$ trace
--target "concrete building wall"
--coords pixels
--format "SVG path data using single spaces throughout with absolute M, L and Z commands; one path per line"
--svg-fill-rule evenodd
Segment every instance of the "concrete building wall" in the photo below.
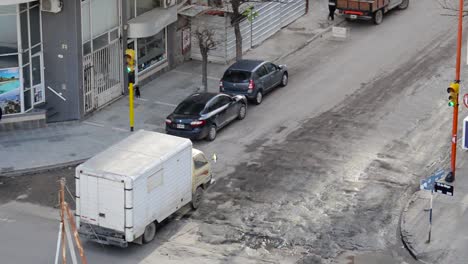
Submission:
M 69 0 L 64 2 L 62 11 L 59 13 L 42 12 L 44 63 L 45 69 L 44 73 L 45 79 L 46 108 L 48 112 L 48 122 L 64 121 L 81 119 L 84 115 L 83 105 L 82 78 L 81 12 L 81 0 Z M 65 100 L 51 91 L 48 86 L 62 96 Z

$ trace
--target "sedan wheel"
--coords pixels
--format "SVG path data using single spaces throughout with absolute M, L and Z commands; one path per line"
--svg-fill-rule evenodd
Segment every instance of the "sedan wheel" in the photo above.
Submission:
M 244 119 L 246 115 L 246 108 L 245 104 L 241 104 L 238 115 L 237 119 L 240 120 Z
M 285 87 L 288 83 L 288 74 L 286 73 L 284 73 L 282 77 L 282 80 L 280 85 L 283 87 Z
M 152 241 L 154 239 L 156 231 L 156 226 L 154 222 L 153 222 L 146 226 L 145 230 L 143 234 L 143 241 L 144 243 L 148 243 Z
M 217 130 L 215 125 L 211 125 L 207 138 L 208 141 L 212 141 L 215 140 L 217 134 Z
M 402 3 L 397 7 L 401 10 L 403 10 L 408 8 L 409 4 L 409 0 L 403 0 Z
M 261 104 L 261 103 L 263 99 L 263 95 L 261 91 L 258 91 L 255 99 L 255 103 L 258 105 Z

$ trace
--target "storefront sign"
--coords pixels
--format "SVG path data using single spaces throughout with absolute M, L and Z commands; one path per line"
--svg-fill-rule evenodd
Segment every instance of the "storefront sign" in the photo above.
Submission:
M 0 107 L 2 110 L 3 114 L 7 114 L 20 113 L 21 109 L 20 88 L 21 86 L 19 78 L 19 68 L 9 68 L 5 69 L 0 69 Z
M 191 44 L 190 28 L 186 28 L 182 30 L 182 53 L 184 54 L 188 52 L 190 50 Z

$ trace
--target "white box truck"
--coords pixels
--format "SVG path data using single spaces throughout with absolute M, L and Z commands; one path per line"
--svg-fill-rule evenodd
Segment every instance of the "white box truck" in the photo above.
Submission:
M 212 178 L 210 162 L 201 151 L 192 148 L 191 140 L 164 134 L 140 130 L 118 143 L 98 154 L 76 168 L 76 220 L 80 235 L 91 240 L 104 244 L 126 247 L 129 242 L 140 243 L 147 243 L 155 239 L 156 225 L 182 207 L 190 203 L 195 210 L 198 206 L 204 190 L 210 182 Z

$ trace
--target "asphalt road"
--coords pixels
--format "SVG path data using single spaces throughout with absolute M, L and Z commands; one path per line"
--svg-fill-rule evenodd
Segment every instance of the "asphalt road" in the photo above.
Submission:
M 444 88 L 453 77 L 455 42 L 454 35 L 455 17 L 439 16 L 443 12 L 436 1 L 426 1 L 412 1 L 409 10 L 391 12 L 385 16 L 383 24 L 376 26 L 366 22 L 349 23 L 350 37 L 345 40 L 335 40 L 328 34 L 285 59 L 291 73 L 289 85 L 266 96 L 261 106 L 251 106 L 245 120 L 233 124 L 222 131 L 215 142 L 199 142 L 194 145 L 207 153 L 217 153 L 220 161 L 213 166 L 217 181 L 206 194 L 204 203 L 198 211 L 177 215 L 160 226 L 156 241 L 146 246 L 131 246 L 125 250 L 85 242 L 85 249 L 90 263 L 375 263 L 414 263 L 402 246 L 398 232 L 398 224 L 402 208 L 410 195 L 418 186 L 418 181 L 444 160 L 448 153 L 450 109 L 446 105 Z M 0 180 L 0 228 L 1 240 L 0 255 L 10 263 L 51 263 L 54 256 L 58 225 L 56 213 L 49 207 L 55 205 L 57 179 L 65 175 L 73 193 L 73 169 L 66 169 L 41 175 Z M 18 202 L 34 202 L 35 206 Z

